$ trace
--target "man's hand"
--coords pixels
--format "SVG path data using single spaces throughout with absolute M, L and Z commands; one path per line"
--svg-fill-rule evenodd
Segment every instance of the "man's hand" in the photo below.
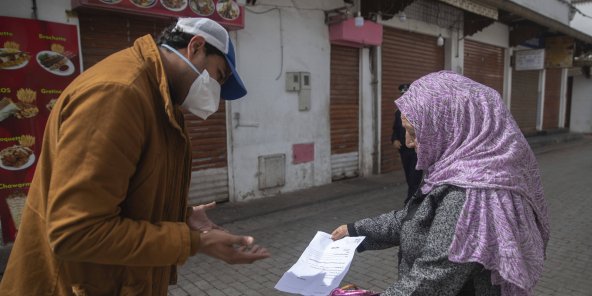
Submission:
M 344 237 L 349 236 L 347 225 L 341 225 L 332 232 L 331 237 L 333 241 L 338 240 L 343 238 Z
M 401 146 L 401 142 L 399 140 L 395 140 L 393 143 L 393 147 L 394 146 L 396 150 L 400 150 Z
M 257 245 L 253 245 L 254 240 L 253 237 L 247 236 L 239 236 L 218 230 L 206 231 L 200 235 L 200 247 L 197 252 L 199 252 L 224 261 L 230 264 L 249 264 L 262 259 L 268 258 L 270 254 L 266 249 Z
M 215 229 L 223 230 L 223 228 L 217 225 L 210 220 L 206 214 L 206 210 L 214 208 L 216 205 L 215 201 L 204 205 L 193 206 L 190 210 L 189 216 L 187 220 L 187 224 L 188 224 L 191 230 L 198 231 L 209 231 Z

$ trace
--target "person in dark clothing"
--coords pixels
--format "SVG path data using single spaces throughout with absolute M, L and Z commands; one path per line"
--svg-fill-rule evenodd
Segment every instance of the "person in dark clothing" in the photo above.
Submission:
M 402 125 L 401 112 L 397 109 L 395 113 L 395 119 L 393 125 L 393 132 L 391 138 L 391 142 L 400 155 L 408 189 L 407 196 L 404 203 L 406 204 L 417 190 L 418 189 L 422 179 L 422 171 L 415 169 L 417 162 L 417 155 L 414 148 L 408 148 L 405 144 L 405 130 Z M 409 87 L 409 84 L 400 84 L 399 89 L 401 95 L 405 93 Z

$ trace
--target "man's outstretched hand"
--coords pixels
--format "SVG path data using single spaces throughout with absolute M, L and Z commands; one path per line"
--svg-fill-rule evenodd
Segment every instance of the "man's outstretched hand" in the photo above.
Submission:
M 230 264 L 249 264 L 262 259 L 270 257 L 270 253 L 264 248 L 253 244 L 254 240 L 253 237 L 247 236 L 242 236 L 234 235 L 224 231 L 214 229 L 214 230 L 203 232 L 200 236 L 200 245 L 198 252 L 224 261 Z
M 203 232 L 204 231 L 209 231 L 214 229 L 223 230 L 223 228 L 212 222 L 208 217 L 205 210 L 213 209 L 216 205 L 215 201 L 210 203 L 191 207 L 187 222 L 191 230 Z

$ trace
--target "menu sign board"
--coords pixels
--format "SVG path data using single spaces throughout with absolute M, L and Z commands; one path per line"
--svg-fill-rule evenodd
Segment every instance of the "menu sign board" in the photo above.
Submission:
M 83 8 L 94 8 L 120 11 L 130 13 L 163 17 L 200 17 L 209 18 L 216 21 L 228 29 L 233 30 L 244 28 L 244 7 L 238 5 L 235 0 L 72 0 L 72 6 L 74 9 Z
M 7 17 L 0 17 L 0 219 L 2 227 L 2 241 L 6 242 L 14 240 L 20 220 L 20 216 L 39 155 L 46 122 L 54 104 L 64 88 L 80 73 L 78 39 L 76 26 L 35 20 Z

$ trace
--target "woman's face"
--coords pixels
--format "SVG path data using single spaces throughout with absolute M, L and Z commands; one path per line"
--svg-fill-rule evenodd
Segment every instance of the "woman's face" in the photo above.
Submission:
M 416 141 L 416 136 L 414 127 L 411 124 L 404 115 L 401 116 L 402 122 L 402 124 L 406 131 L 406 142 L 405 144 L 408 148 L 413 149 L 417 148 L 418 145 Z

